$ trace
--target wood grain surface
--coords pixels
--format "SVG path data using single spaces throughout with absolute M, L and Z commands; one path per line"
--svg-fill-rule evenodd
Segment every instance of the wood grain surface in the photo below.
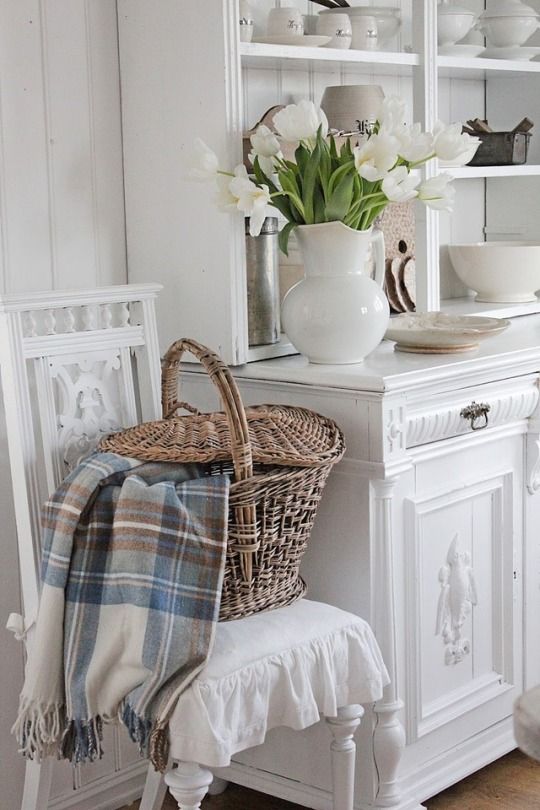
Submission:
M 481 770 L 454 786 L 425 802 L 427 810 L 540 810 L 540 764 L 528 758 L 519 751 L 515 751 Z M 203 810 L 303 810 L 299 806 L 231 784 L 223 794 L 213 797 L 207 797 L 203 803 Z M 168 794 L 163 806 L 163 810 L 177 810 L 177 805 Z M 121 810 L 138 810 L 139 803 L 137 802 Z

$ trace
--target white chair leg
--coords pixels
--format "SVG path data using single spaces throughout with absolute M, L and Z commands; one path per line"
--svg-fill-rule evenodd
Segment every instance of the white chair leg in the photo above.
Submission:
M 202 801 L 208 791 L 209 786 L 214 776 L 210 771 L 196 763 L 180 762 L 177 768 L 168 771 L 165 775 L 165 781 L 171 793 L 177 802 L 180 810 L 199 810 Z
M 208 793 L 213 796 L 222 794 L 227 788 L 229 783 L 228 781 L 214 775 L 213 780 L 209 788 Z
M 29 760 L 26 763 L 24 789 L 21 807 L 21 810 L 46 810 L 48 803 L 52 776 L 53 760 L 48 758 L 41 763 Z
M 161 810 L 167 789 L 163 774 L 154 770 L 154 766 L 150 765 L 147 772 L 144 790 L 139 810 Z
M 356 745 L 354 741 L 354 734 L 360 724 L 365 709 L 358 705 L 351 705 L 338 709 L 338 716 L 325 718 L 330 728 L 333 738 L 331 745 L 333 793 L 333 810 L 353 810 Z

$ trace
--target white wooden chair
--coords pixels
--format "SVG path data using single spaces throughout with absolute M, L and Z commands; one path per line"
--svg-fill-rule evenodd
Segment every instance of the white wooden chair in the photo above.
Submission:
M 13 489 L 24 613 L 24 620 L 14 615 L 9 624 L 19 637 L 26 636 L 27 645 L 32 643 L 32 622 L 36 615 L 39 595 L 40 530 L 40 508 L 47 495 L 54 490 L 70 468 L 92 449 L 102 436 L 118 428 L 132 425 L 143 419 L 160 418 L 160 361 L 154 307 L 154 301 L 161 287 L 153 285 L 128 285 L 81 291 L 36 293 L 0 297 L 0 365 Z M 22 810 L 46 810 L 53 767 L 50 759 L 40 764 L 27 762 Z
M 218 624 L 213 649 L 206 667 L 179 699 L 170 721 L 171 766 L 165 776 L 165 781 L 181 810 L 197 810 L 212 783 L 213 771 L 228 766 L 234 754 L 262 743 L 271 727 L 283 726 L 297 730 L 311 726 L 324 716 L 331 730 L 332 798 L 334 810 L 354 810 L 355 747 L 353 737 L 363 714 L 361 703 L 371 703 L 380 698 L 387 675 L 376 641 L 368 624 L 356 616 L 328 605 L 302 599 L 292 605 L 229 622 Z M 160 810 L 163 798 L 163 789 L 157 777 L 149 777 L 140 810 Z
M 153 285 L 115 287 L 81 292 L 33 294 L 0 298 L 0 361 L 14 494 L 25 620 L 13 616 L 9 624 L 32 644 L 32 625 L 39 599 L 40 507 L 46 496 L 55 489 L 68 470 L 93 448 L 101 436 L 121 427 L 160 416 L 160 366 L 153 301 L 160 287 Z M 213 779 L 211 769 L 227 766 L 233 753 L 263 742 L 268 729 L 280 725 L 302 730 L 325 715 L 332 733 L 333 802 L 335 810 L 353 810 L 355 747 L 353 736 L 363 714 L 362 704 L 380 699 L 387 675 L 371 629 L 362 619 L 329 606 L 302 599 L 289 607 L 218 625 L 214 647 L 208 665 L 181 696 L 170 722 L 171 767 L 164 779 L 150 768 L 140 810 L 160 810 L 167 785 L 182 810 L 198 809 Z M 28 762 L 21 810 L 47 810 L 52 767 L 49 759 L 42 764 Z

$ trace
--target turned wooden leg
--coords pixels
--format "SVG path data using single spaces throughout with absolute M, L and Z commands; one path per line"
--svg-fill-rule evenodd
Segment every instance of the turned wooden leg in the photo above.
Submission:
M 169 771 L 165 774 L 165 781 L 172 795 L 178 803 L 179 810 L 199 810 L 202 801 L 207 793 L 213 777 L 211 772 L 196 763 L 180 762 L 177 768 Z
M 208 793 L 213 796 L 222 794 L 227 788 L 229 783 L 228 781 L 214 775 L 213 780 L 209 788 Z
M 156 771 L 151 764 L 148 769 L 144 790 L 139 810 L 161 810 L 167 789 L 167 786 L 164 780 L 163 774 Z
M 353 810 L 356 745 L 354 741 L 354 733 L 360 724 L 364 711 L 360 705 L 352 705 L 339 708 L 337 717 L 325 718 L 334 738 L 331 743 L 333 796 L 333 810 Z

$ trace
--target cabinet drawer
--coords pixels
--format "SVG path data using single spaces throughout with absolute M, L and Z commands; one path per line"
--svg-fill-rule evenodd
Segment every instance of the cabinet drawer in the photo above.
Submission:
M 494 427 L 528 418 L 533 413 L 539 398 L 538 375 L 528 376 L 461 390 L 426 399 L 409 402 L 407 409 L 407 447 L 414 447 L 479 430 L 487 430 Z

